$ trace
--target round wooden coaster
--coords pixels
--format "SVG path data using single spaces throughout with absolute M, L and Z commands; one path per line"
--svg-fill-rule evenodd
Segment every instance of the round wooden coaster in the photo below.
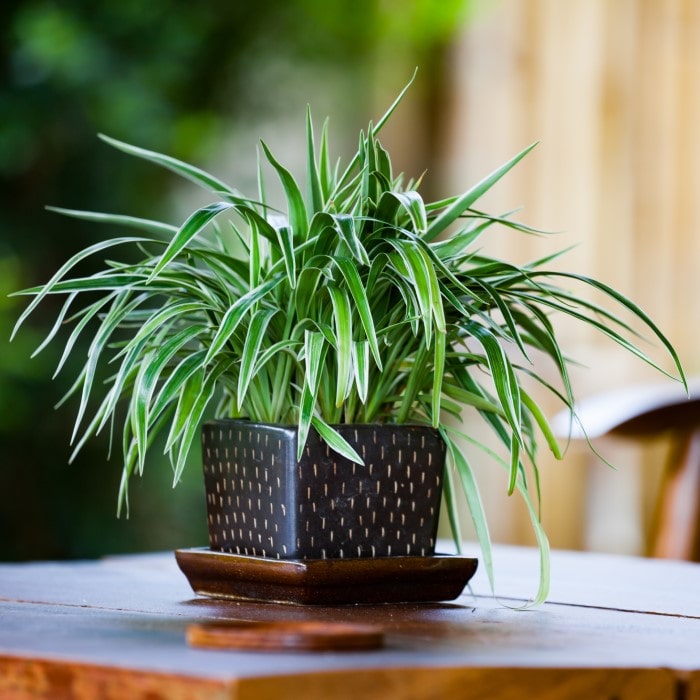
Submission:
M 302 622 L 225 622 L 190 624 L 187 629 L 187 640 L 190 646 L 208 648 L 246 650 L 348 651 L 377 649 L 383 646 L 384 636 L 381 629 L 369 625 L 306 621 Z

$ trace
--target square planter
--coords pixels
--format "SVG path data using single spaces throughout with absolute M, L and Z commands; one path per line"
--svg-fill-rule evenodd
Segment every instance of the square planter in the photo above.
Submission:
M 399 556 L 430 556 L 434 554 L 446 448 L 437 430 L 416 425 L 348 425 L 334 426 L 365 461 L 361 466 L 335 453 L 312 429 L 301 460 L 297 462 L 297 431 L 295 427 L 259 424 L 237 420 L 219 420 L 203 424 L 202 445 L 210 544 L 213 551 L 280 559 L 324 559 Z

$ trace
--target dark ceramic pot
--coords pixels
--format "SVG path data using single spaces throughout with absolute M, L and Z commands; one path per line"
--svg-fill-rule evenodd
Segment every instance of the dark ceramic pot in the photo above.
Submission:
M 297 462 L 297 428 L 223 419 L 204 423 L 202 434 L 203 459 L 211 550 L 229 553 L 283 559 L 360 558 L 394 556 L 430 556 L 434 554 L 445 457 L 445 445 L 437 431 L 424 425 L 343 425 L 335 427 L 364 460 L 364 467 L 337 455 L 312 429 L 301 461 Z

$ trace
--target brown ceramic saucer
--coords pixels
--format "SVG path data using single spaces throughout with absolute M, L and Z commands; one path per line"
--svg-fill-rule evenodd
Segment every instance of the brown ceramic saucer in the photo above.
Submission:
M 379 628 L 369 625 L 312 621 L 292 622 L 239 622 L 190 624 L 187 629 L 187 640 L 190 646 L 208 648 L 265 651 L 289 650 L 296 651 L 354 651 L 378 649 L 383 645 L 383 632 Z
M 340 559 L 284 560 L 223 553 L 204 548 L 176 550 L 176 561 L 195 592 L 200 595 L 238 600 L 285 603 L 307 605 L 418 602 L 433 602 L 453 600 L 459 596 L 477 568 L 477 559 L 439 554 L 427 557 L 395 557 Z

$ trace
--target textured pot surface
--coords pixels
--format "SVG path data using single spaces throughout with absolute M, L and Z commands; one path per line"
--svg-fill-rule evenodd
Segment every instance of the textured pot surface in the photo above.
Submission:
M 203 459 L 211 550 L 273 558 L 308 559 L 396 556 L 431 556 L 434 552 L 446 448 L 437 431 L 423 425 L 348 425 L 334 426 L 365 461 L 361 466 L 333 452 L 315 432 L 311 431 L 302 459 L 297 463 L 297 432 L 295 427 L 256 424 L 245 421 L 223 420 L 205 423 L 202 432 Z

